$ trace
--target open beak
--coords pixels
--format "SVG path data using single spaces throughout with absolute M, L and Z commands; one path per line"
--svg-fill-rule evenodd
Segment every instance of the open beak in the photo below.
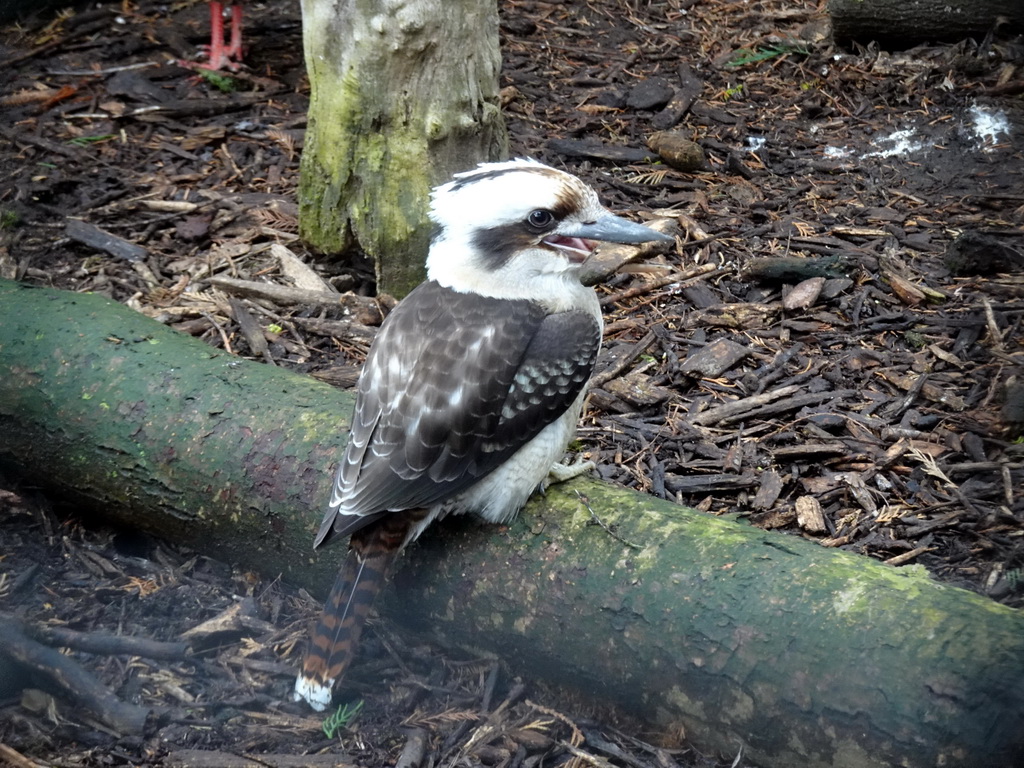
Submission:
M 656 241 L 674 242 L 674 238 L 645 226 L 611 214 L 607 214 L 593 221 L 570 225 L 563 224 L 556 232 L 544 238 L 543 242 L 564 252 L 572 262 L 582 263 L 595 248 L 598 241 L 626 244 L 632 244 Z

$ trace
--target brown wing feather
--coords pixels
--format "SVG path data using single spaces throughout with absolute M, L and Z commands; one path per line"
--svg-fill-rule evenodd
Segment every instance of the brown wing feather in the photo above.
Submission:
M 360 380 L 350 440 L 338 471 L 331 502 L 315 545 L 355 531 L 388 511 L 426 507 L 459 493 L 487 474 L 564 412 L 587 383 L 601 341 L 598 321 L 584 311 L 549 314 L 535 302 L 500 300 L 456 292 L 429 281 L 418 287 L 391 313 L 374 344 Z

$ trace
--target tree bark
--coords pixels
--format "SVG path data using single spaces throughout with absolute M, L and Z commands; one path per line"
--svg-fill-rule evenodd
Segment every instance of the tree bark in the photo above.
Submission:
M 386 3 L 379 0 L 302 0 L 305 56 L 311 87 L 308 128 L 302 157 L 299 194 L 301 235 L 314 249 L 335 254 L 356 247 L 374 258 L 379 289 L 400 297 L 422 280 L 431 227 L 427 218 L 431 187 L 483 161 L 503 158 L 507 152 L 507 136 L 498 103 L 499 50 L 497 8 L 493 0 L 404 0 Z
M 909 3 L 904 0 L 828 0 L 827 8 L 831 18 L 834 39 L 842 43 L 854 41 L 866 43 L 876 40 L 885 44 L 900 47 L 909 47 L 922 42 L 954 41 L 973 36 L 984 36 L 998 24 L 999 34 L 1008 35 L 1024 32 L 1024 4 L 1019 0 L 919 0 Z
M 584 480 L 550 489 L 507 528 L 459 520 L 439 524 L 409 551 L 383 608 L 410 630 L 431 629 L 448 643 L 471 645 L 498 653 L 514 670 L 622 707 L 658 728 L 681 731 L 702 750 L 734 755 L 738 748 L 762 766 L 1012 766 L 1024 759 L 1024 615 L 966 591 L 935 584 L 917 567 L 896 568 L 791 537 L 712 517 L 594 481 Z M 326 592 L 342 552 L 335 548 L 316 558 L 309 547 L 344 439 L 352 398 L 305 377 L 237 359 L 180 335 L 104 297 L 57 292 L 0 280 L 0 464 L 92 510 L 243 566 Z

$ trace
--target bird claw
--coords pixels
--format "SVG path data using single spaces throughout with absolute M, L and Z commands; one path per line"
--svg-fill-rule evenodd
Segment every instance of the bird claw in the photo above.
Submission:
M 231 33 L 229 43 L 225 44 L 224 36 L 223 5 L 217 0 L 210 0 L 210 7 L 211 44 L 197 46 L 207 61 L 191 62 L 179 60 L 178 64 L 183 67 L 195 70 L 206 70 L 219 71 L 225 69 L 235 73 L 243 66 L 242 31 L 242 7 L 237 1 L 231 4 Z
M 595 462 L 588 460 L 578 460 L 571 464 L 556 463 L 552 465 L 547 477 L 545 485 L 555 483 L 561 483 L 579 476 L 596 468 Z
M 236 73 L 245 66 L 242 60 L 241 50 L 237 51 L 227 48 L 218 49 L 214 46 L 203 44 L 197 46 L 198 51 L 201 58 L 196 61 L 180 59 L 174 60 L 174 63 L 183 68 L 194 70 L 207 70 L 218 72 L 226 70 L 232 73 Z

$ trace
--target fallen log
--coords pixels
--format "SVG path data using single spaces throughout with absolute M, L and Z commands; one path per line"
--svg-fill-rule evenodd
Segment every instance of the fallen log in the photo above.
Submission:
M 656 727 L 682 732 L 700 749 L 733 755 L 742 744 L 745 756 L 763 766 L 1010 766 L 1024 761 L 1024 615 L 963 590 L 933 583 L 918 567 L 895 568 L 798 539 L 723 520 L 590 480 L 559 486 L 531 502 L 518 522 L 506 528 L 446 520 L 410 550 L 383 607 L 404 627 L 496 652 L 514 670 L 622 707 Z M 342 552 L 335 548 L 316 558 L 310 550 L 352 405 L 349 395 L 277 368 L 243 361 L 175 332 L 101 296 L 73 294 L 0 281 L 0 464 L 86 508 L 247 568 L 257 569 L 325 593 Z
M 956 41 L 973 36 L 981 39 L 992 30 L 1005 37 L 1024 32 L 1024 5 L 1018 0 L 916 0 L 912 4 L 899 0 L 828 0 L 827 8 L 831 18 L 834 39 L 841 43 L 856 41 L 865 44 L 875 41 L 900 48 L 908 48 L 920 43 L 943 41 Z

